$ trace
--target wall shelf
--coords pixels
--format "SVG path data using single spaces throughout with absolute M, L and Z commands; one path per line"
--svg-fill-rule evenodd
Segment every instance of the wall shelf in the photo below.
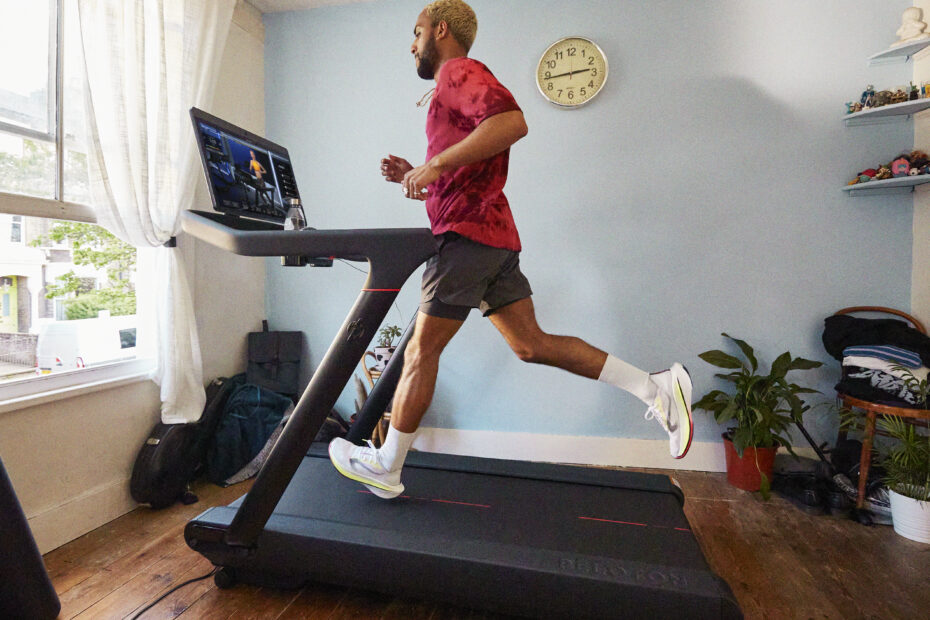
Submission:
M 873 55 L 868 60 L 870 66 L 905 63 L 915 54 L 930 45 L 930 38 L 907 44 L 893 47 Z
M 925 175 L 920 175 L 894 178 L 855 184 L 846 186 L 842 189 L 851 196 L 864 195 L 874 195 L 900 193 L 909 193 L 914 191 L 916 186 L 930 182 L 930 174 Z
M 846 115 L 843 120 L 847 127 L 901 121 L 908 119 L 913 115 L 930 107 L 930 98 L 923 98 L 861 111 Z

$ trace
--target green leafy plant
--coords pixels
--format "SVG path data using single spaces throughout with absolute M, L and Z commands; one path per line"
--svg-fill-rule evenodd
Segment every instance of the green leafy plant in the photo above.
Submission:
M 720 350 L 710 350 L 698 355 L 701 359 L 712 365 L 732 372 L 714 374 L 734 385 L 731 392 L 716 389 L 709 392 L 693 405 L 693 409 L 701 409 L 712 413 L 719 424 L 730 425 L 726 435 L 733 443 L 737 453 L 741 458 L 746 447 L 772 447 L 783 446 L 794 455 L 789 436 L 790 427 L 811 408 L 799 396 L 820 392 L 791 382 L 787 378 L 787 373 L 798 370 L 809 370 L 822 366 L 822 362 L 791 356 L 790 352 L 785 352 L 776 358 L 767 374 L 762 374 L 753 348 L 745 342 L 723 333 L 724 337 L 736 344 L 742 355 L 742 359 Z M 767 499 L 770 482 L 762 473 L 762 493 Z
M 713 389 L 692 406 L 711 412 L 719 424 L 736 423 L 728 430 L 737 452 L 740 456 L 746 447 L 772 447 L 780 445 L 792 450 L 787 430 L 811 408 L 798 395 L 820 393 L 816 390 L 791 383 L 786 377 L 789 372 L 797 370 L 809 370 L 822 366 L 822 362 L 791 356 L 790 352 L 783 353 L 772 363 L 769 373 L 761 374 L 753 348 L 745 342 L 723 333 L 724 337 L 735 343 L 741 350 L 744 360 L 719 350 L 712 350 L 699 354 L 700 358 L 714 366 L 734 371 L 729 373 L 718 373 L 714 376 L 733 383 L 733 393 Z
M 895 441 L 887 446 L 877 448 L 880 463 L 885 472 L 884 483 L 898 494 L 921 501 L 930 501 L 930 433 L 918 431 L 918 427 L 897 416 L 883 416 L 877 420 L 877 426 Z
M 395 325 L 385 325 L 380 329 L 378 339 L 379 346 L 387 348 L 393 346 L 394 339 L 400 337 L 402 334 L 400 327 Z

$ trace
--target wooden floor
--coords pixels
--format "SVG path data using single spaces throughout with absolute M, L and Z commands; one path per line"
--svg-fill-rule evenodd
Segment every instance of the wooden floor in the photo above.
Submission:
M 693 472 L 664 472 L 677 478 L 686 496 L 685 512 L 713 570 L 730 584 L 747 618 L 893 618 L 910 619 L 930 616 L 930 547 L 897 536 L 890 526 L 864 527 L 842 517 L 808 516 L 780 497 L 767 501 L 727 485 L 724 475 Z M 182 531 L 187 520 L 210 506 L 228 503 L 248 489 L 249 482 L 225 489 L 206 484 L 194 488 L 202 500 L 196 504 L 155 511 L 142 507 L 44 556 L 62 605 L 61 618 L 101 619 L 129 617 L 176 585 L 211 571 L 211 564 L 184 544 Z M 160 618 L 208 619 L 301 619 L 392 618 L 400 619 L 491 618 L 498 616 L 430 602 L 404 599 L 342 587 L 311 585 L 300 591 L 277 591 L 242 585 L 220 591 L 210 578 L 181 588 L 142 616 L 144 620 Z

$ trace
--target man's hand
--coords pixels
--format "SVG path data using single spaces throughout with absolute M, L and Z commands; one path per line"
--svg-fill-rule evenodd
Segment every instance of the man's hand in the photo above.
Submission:
M 402 182 L 404 194 L 407 197 L 416 200 L 426 200 L 427 196 L 427 186 L 437 180 L 442 172 L 441 167 L 438 163 L 436 157 L 425 164 L 412 169 L 405 174 Z
M 406 160 L 390 154 L 388 157 L 381 160 L 381 173 L 388 182 L 402 183 L 405 174 L 414 167 Z

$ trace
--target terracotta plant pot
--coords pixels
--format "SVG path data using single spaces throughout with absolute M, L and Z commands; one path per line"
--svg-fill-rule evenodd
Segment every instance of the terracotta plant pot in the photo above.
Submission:
M 764 448 L 747 447 L 743 452 L 742 458 L 738 455 L 732 441 L 728 438 L 727 434 L 723 434 L 728 482 L 737 488 L 748 491 L 758 491 L 761 486 L 761 479 L 760 470 L 771 481 L 773 476 L 774 458 L 778 447 Z

